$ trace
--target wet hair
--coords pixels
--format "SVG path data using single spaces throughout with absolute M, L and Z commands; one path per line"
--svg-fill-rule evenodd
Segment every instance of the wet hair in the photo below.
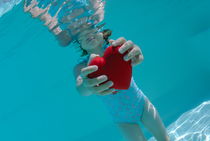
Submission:
M 106 42 L 106 44 L 109 44 L 109 38 L 112 34 L 112 31 L 110 29 L 106 29 L 102 31 L 103 35 L 103 38 Z M 81 47 L 81 45 L 77 39 L 74 43 L 76 43 L 80 46 L 75 46 L 80 49 L 78 50 L 82 52 L 80 56 L 82 57 L 83 56 L 88 55 L 88 52 L 84 49 Z

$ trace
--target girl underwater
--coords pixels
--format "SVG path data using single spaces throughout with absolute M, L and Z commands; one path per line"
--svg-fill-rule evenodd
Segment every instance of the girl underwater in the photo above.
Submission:
M 151 132 L 158 141 L 169 141 L 169 137 L 158 113 L 154 106 L 138 87 L 135 82 L 133 76 L 131 82 L 129 89 L 125 90 L 118 90 L 117 89 L 118 93 L 113 95 L 112 93 L 116 89 L 110 88 L 113 84 L 113 82 L 109 81 L 103 84 L 102 83 L 109 79 L 104 75 L 89 79 L 87 75 L 97 70 L 97 65 L 87 66 L 91 59 L 97 56 L 102 56 L 104 51 L 110 44 L 113 46 L 117 46 L 121 45 L 119 52 L 122 54 L 127 51 L 130 51 L 124 56 L 124 60 L 127 61 L 131 60 L 133 66 L 140 64 L 143 60 L 143 56 L 140 48 L 131 41 L 127 41 L 126 39 L 122 37 L 116 40 L 108 40 L 108 38 L 111 34 L 111 30 L 106 30 L 97 33 L 92 29 L 82 32 L 78 37 L 78 42 L 83 52 L 83 56 L 78 63 L 74 68 L 74 74 L 76 81 L 76 87 L 79 93 L 84 96 L 97 95 L 104 102 L 112 117 L 114 121 L 122 132 L 125 138 L 129 141 L 146 141 L 146 139 L 142 132 L 140 127 L 139 122 L 142 122 L 145 127 Z
M 88 66 L 89 63 L 94 57 L 103 55 L 104 51 L 109 45 L 116 46 L 122 45 L 119 50 L 122 54 L 127 51 L 128 51 L 127 55 L 123 57 L 127 61 L 131 60 L 133 66 L 140 64 L 143 60 L 143 55 L 140 48 L 131 41 L 127 41 L 126 39 L 122 37 L 116 40 L 109 40 L 109 36 L 111 36 L 111 30 L 105 30 L 101 31 L 100 27 L 98 28 L 92 28 L 91 24 L 87 24 L 83 22 L 83 24 L 78 25 L 79 21 L 85 21 L 84 19 L 85 17 L 78 20 L 66 28 L 62 28 L 62 26 L 57 23 L 61 23 L 59 20 L 59 13 L 62 13 L 62 9 L 67 2 L 65 1 L 59 6 L 54 0 L 53 3 L 47 3 L 47 6 L 43 7 L 38 6 L 39 1 L 31 0 L 29 4 L 25 3 L 24 7 L 24 11 L 31 13 L 32 17 L 41 19 L 44 23 L 44 25 L 48 27 L 49 31 L 54 34 L 61 46 L 67 46 L 74 40 L 79 43 L 79 47 L 82 51 L 82 56 L 78 62 L 75 66 L 73 71 L 76 82 L 76 88 L 81 95 L 86 96 L 95 95 L 104 102 L 112 117 L 114 122 L 119 128 L 122 132 L 125 138 L 129 141 L 146 141 L 146 139 L 142 132 L 140 127 L 139 122 L 142 122 L 145 127 L 151 132 L 158 141 L 169 141 L 169 137 L 157 111 L 153 105 L 149 100 L 138 87 L 135 82 L 133 77 L 132 77 L 129 89 L 125 90 L 117 90 L 118 92 L 117 94 L 113 94 L 116 90 L 110 87 L 114 84 L 111 80 L 103 84 L 102 83 L 109 79 L 104 75 L 99 76 L 95 78 L 89 79 L 87 75 L 97 70 L 97 66 Z M 101 3 L 97 3 L 96 0 L 91 0 L 93 7 L 98 10 L 96 15 L 100 19 L 96 19 L 97 23 L 103 19 L 103 9 L 98 8 L 97 5 L 101 5 Z M 78 15 L 78 11 L 73 11 L 69 19 L 69 15 L 63 16 L 62 20 L 62 24 L 68 23 L 68 20 L 73 19 Z M 57 8 L 54 13 L 54 17 L 50 13 L 50 9 L 54 3 Z M 71 34 L 69 34 L 69 28 L 71 28 Z M 41 3 L 46 1 L 41 0 Z M 95 19 L 95 15 L 93 18 Z

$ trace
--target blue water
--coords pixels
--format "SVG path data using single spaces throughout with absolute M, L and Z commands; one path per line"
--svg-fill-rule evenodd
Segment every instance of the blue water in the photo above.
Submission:
M 5 141 L 49 141 L 92 141 L 96 140 L 105 141 L 111 141 L 122 140 L 121 134 L 112 122 L 110 117 L 103 104 L 95 97 L 80 97 L 75 88 L 75 80 L 73 79 L 72 68 L 80 54 L 76 51 L 75 47 L 63 48 L 59 47 L 57 42 L 40 21 L 31 18 L 29 14 L 23 13 L 22 3 L 5 14 L 0 19 L 0 140 Z M 157 108 L 165 124 L 171 131 L 173 126 L 182 114 L 199 106 L 202 102 L 210 100 L 210 9 L 210 0 L 205 0 L 201 1 L 191 0 L 186 1 L 182 0 L 163 0 L 159 1 L 149 0 L 134 0 L 124 1 L 107 1 L 106 8 L 105 19 L 109 28 L 113 30 L 113 39 L 123 36 L 141 46 L 145 59 L 142 64 L 134 68 L 133 73 L 137 84 Z M 152 136 L 145 130 L 147 138 Z M 210 122 L 204 124 L 210 128 Z M 187 131 L 183 130 L 181 136 Z M 197 123 L 198 126 L 203 124 L 204 123 Z

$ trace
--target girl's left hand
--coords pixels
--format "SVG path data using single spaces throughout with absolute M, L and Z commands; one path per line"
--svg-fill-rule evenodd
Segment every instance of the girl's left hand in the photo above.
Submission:
M 139 46 L 138 46 L 131 41 L 129 39 L 128 41 L 123 37 L 122 37 L 118 39 L 114 41 L 115 40 L 112 40 L 108 41 L 112 44 L 111 45 L 115 47 L 121 45 L 120 49 L 119 47 L 119 52 L 122 54 L 127 51 L 129 52 L 124 56 L 124 60 L 127 61 L 129 61 L 131 58 L 131 62 L 132 66 L 135 66 L 141 63 L 144 59 L 142 52 Z

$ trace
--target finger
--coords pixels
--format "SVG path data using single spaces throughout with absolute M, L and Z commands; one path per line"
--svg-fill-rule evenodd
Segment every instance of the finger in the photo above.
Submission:
M 115 41 L 112 39 L 110 39 L 109 42 L 111 44 Z
M 134 66 L 135 66 L 141 63 L 144 59 L 143 55 L 137 55 L 139 56 L 134 56 L 136 57 L 132 60 L 131 65 Z
M 88 85 L 89 87 L 99 85 L 99 84 L 104 82 L 109 79 L 108 78 L 106 75 L 100 75 L 102 76 L 98 76 L 97 78 L 90 79 L 86 79 L 86 83 L 85 81 L 87 87 Z
M 80 75 L 82 78 L 86 78 L 88 74 L 89 74 L 98 70 L 98 66 L 96 65 L 92 65 L 81 69 L 81 74 Z
M 134 58 L 135 56 L 140 55 L 140 51 L 139 48 L 135 47 L 129 52 L 129 53 L 124 56 L 124 60 L 127 61 Z
M 135 47 L 134 46 L 133 42 L 129 40 L 130 41 L 125 42 L 119 49 L 119 51 L 122 55 L 124 53 L 131 48 Z
M 113 82 L 111 81 L 109 81 L 101 85 L 94 88 L 97 93 L 101 92 L 108 89 L 112 86 L 113 86 Z
M 96 54 L 91 54 L 89 58 L 88 65 L 92 59 L 100 55 Z
M 112 41 L 112 46 L 118 46 L 124 44 L 126 41 L 127 40 L 123 37 L 122 37 L 118 39 L 113 42 Z
M 105 90 L 99 93 L 99 95 L 107 95 L 112 94 L 113 91 L 114 93 L 115 89 L 114 88 L 110 88 L 110 89 Z

